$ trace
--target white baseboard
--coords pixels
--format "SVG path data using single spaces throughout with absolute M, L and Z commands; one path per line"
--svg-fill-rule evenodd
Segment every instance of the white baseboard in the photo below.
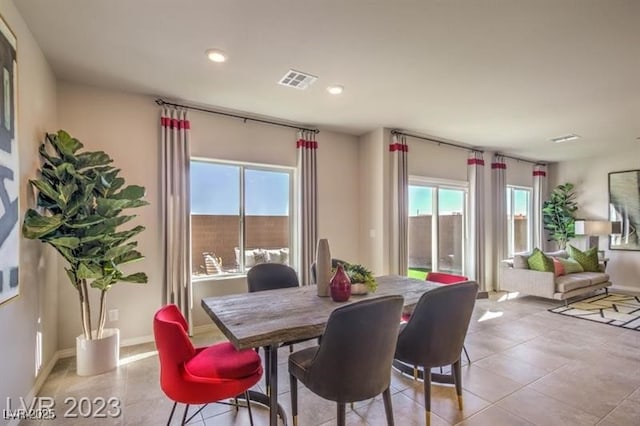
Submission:
M 143 336 L 125 339 L 120 341 L 120 347 L 126 347 L 146 343 L 154 342 L 154 337 L 149 335 L 150 336 Z M 75 346 L 74 348 L 69 348 L 58 350 L 57 354 L 60 359 L 75 356 L 76 350 Z
M 197 326 L 192 327 L 192 331 L 194 335 L 199 334 L 210 332 L 216 330 L 216 326 L 213 323 L 209 324 L 205 324 Z
M 34 384 L 26 396 L 24 401 L 32 401 L 37 395 L 59 359 L 59 352 L 55 352 L 49 361 L 46 365 L 42 367 L 38 375 Z M 19 426 L 20 420 L 18 419 L 14 419 L 8 422 L 8 426 Z
M 620 291 L 625 293 L 629 293 L 633 295 L 637 295 L 640 294 L 640 289 L 637 287 L 625 286 L 615 285 L 611 287 L 610 286 L 609 291 L 613 292 Z

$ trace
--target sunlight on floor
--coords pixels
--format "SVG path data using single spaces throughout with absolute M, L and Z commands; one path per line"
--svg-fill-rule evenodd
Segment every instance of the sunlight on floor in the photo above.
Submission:
M 494 312 L 489 310 L 490 311 L 485 312 L 478 320 L 478 322 L 482 322 L 501 317 L 504 313 L 501 311 Z
M 148 351 L 150 352 L 145 352 L 138 354 L 133 355 L 123 358 L 122 357 L 119 361 L 119 366 L 125 365 L 128 364 L 148 358 L 152 357 L 157 355 L 159 353 L 156 351 Z
M 504 294 L 497 299 L 498 302 L 501 302 L 514 299 L 518 297 L 519 296 L 519 292 L 508 292 Z

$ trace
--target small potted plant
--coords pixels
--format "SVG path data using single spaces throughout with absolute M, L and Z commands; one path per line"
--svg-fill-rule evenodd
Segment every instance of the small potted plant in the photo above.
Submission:
M 352 264 L 344 262 L 343 266 L 352 284 L 351 290 L 351 294 L 358 295 L 366 294 L 370 292 L 374 293 L 377 289 L 377 283 L 372 272 L 362 265 L 358 264 Z

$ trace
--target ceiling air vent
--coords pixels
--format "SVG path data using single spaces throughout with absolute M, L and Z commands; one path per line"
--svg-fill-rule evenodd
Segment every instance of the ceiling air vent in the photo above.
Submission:
M 281 85 L 298 89 L 304 90 L 317 80 L 318 77 L 305 73 L 291 69 L 290 69 L 282 79 L 278 83 Z
M 570 134 L 562 136 L 553 138 L 549 140 L 555 143 L 561 143 L 576 140 L 580 138 L 580 136 L 576 134 Z

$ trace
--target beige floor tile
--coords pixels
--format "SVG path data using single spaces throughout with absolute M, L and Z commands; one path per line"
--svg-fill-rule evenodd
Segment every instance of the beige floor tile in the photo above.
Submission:
M 392 396 L 392 409 L 394 416 L 394 421 L 396 425 L 409 426 L 423 426 L 425 423 L 425 417 L 424 408 L 416 405 L 415 401 L 402 393 L 399 393 Z M 354 411 L 366 421 L 366 424 L 374 426 L 386 426 L 386 416 L 383 403 L 381 397 L 374 400 L 364 401 L 356 405 Z M 451 424 L 438 416 L 434 412 L 431 415 L 431 426 L 445 426 Z
M 461 412 L 458 408 L 457 398 L 454 387 L 450 385 L 437 385 L 433 384 L 431 388 L 431 411 L 449 423 L 454 424 L 467 418 L 490 405 L 491 403 L 463 389 L 464 408 Z M 423 385 L 421 382 L 419 386 L 415 386 L 401 393 L 414 400 L 419 406 L 424 407 L 424 396 Z
M 581 363 L 575 363 L 563 367 L 533 383 L 528 387 L 549 396 L 568 405 L 602 418 L 619 404 L 622 400 L 633 392 L 637 385 L 631 378 L 606 371 L 596 370 L 591 366 Z
M 524 385 L 476 365 L 472 365 L 467 367 L 462 368 L 462 382 L 463 388 L 484 399 L 491 402 L 495 402 L 514 392 Z
M 637 426 L 640 422 L 640 404 L 634 401 L 626 400 L 609 413 L 598 425 L 601 426 Z
M 639 402 L 640 404 L 640 387 L 639 387 L 626 399 L 628 399 L 635 402 Z
M 494 405 L 482 411 L 459 423 L 458 426 L 529 426 L 533 424 Z
M 532 382 L 548 374 L 547 370 L 540 368 L 516 358 L 506 356 L 500 353 L 479 361 L 473 364 L 474 365 L 490 371 L 494 373 L 524 385 Z
M 561 356 L 549 353 L 543 349 L 536 347 L 534 341 L 530 341 L 516 346 L 503 352 L 503 355 L 523 361 L 536 367 L 544 369 L 548 371 L 552 371 L 569 363 L 571 359 Z
M 593 425 L 599 421 L 599 417 L 592 415 L 581 410 L 576 409 L 550 397 L 525 387 L 497 403 L 499 407 L 509 412 L 534 424 L 547 426 L 548 425 L 578 426 Z

